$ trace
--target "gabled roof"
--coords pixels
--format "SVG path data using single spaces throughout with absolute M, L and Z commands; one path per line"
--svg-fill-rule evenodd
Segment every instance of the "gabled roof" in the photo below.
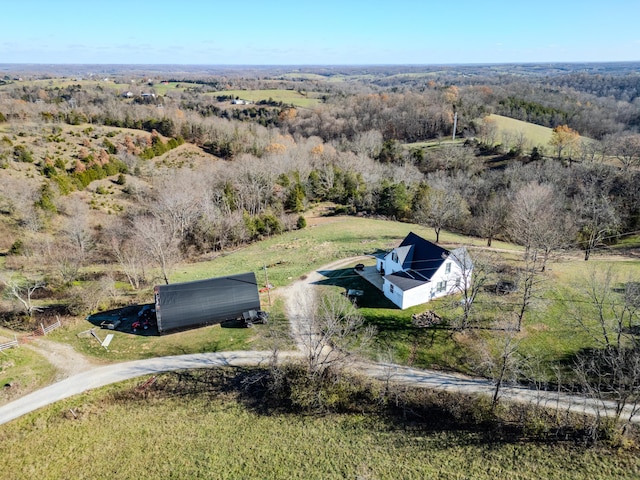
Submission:
M 443 248 L 411 232 L 410 232 L 400 245 L 396 251 L 403 248 L 411 245 L 412 255 L 408 264 L 403 263 L 403 267 L 405 271 L 410 269 L 416 272 L 429 281 L 433 275 L 440 267 L 448 257 L 450 253 L 449 250 Z
M 473 268 L 473 262 L 466 248 L 461 247 L 451 251 L 450 256 L 460 267 L 464 272 L 470 272 Z
M 406 246 L 400 246 L 394 249 L 394 250 L 398 256 L 398 263 L 402 266 L 404 270 L 410 269 L 413 256 L 413 245 L 408 245 Z

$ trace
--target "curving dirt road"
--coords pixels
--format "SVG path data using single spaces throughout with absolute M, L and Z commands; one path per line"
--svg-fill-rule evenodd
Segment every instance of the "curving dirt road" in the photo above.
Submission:
M 96 388 L 140 376 L 178 370 L 227 366 L 255 366 L 268 363 L 272 358 L 272 351 L 236 351 L 161 357 L 114 364 L 88 369 L 0 407 L 0 425 L 57 401 Z M 488 380 L 428 370 L 420 370 L 392 364 L 361 361 L 351 365 L 356 371 L 380 380 L 426 388 L 476 394 L 493 394 L 494 385 Z M 312 334 L 305 320 L 313 293 L 313 283 L 324 278 L 320 271 L 334 269 L 361 260 L 362 257 L 354 257 L 329 264 L 308 275 L 304 280 L 298 280 L 288 287 L 279 290 L 279 294 L 285 299 L 292 332 L 299 350 L 295 352 L 279 352 L 278 361 L 284 361 L 303 357 L 305 345 L 303 336 Z M 611 402 L 596 402 L 585 397 L 560 394 L 553 392 L 532 390 L 520 387 L 502 387 L 500 397 L 513 401 L 534 403 L 559 409 L 592 414 L 612 415 L 616 406 Z M 640 419 L 637 415 L 632 421 L 640 423 Z

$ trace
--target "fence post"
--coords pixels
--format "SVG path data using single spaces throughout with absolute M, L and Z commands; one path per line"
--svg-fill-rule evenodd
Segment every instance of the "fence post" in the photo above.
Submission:
M 41 328 L 43 333 L 43 336 L 46 335 L 46 331 L 44 326 L 43 323 L 40 323 Z

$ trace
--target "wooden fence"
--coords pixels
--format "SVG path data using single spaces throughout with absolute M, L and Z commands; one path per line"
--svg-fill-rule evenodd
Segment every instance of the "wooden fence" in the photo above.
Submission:
M 0 351 L 14 347 L 18 347 L 19 344 L 16 336 L 14 334 L 14 340 L 12 341 L 0 344 Z
M 59 317 L 58 316 L 56 322 L 50 325 L 45 327 L 41 322 L 41 326 L 42 334 L 45 335 L 58 328 L 61 327 L 61 322 Z

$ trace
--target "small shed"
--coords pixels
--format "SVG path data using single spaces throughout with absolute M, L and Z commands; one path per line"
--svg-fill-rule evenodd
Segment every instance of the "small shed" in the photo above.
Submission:
M 162 285 L 154 287 L 157 324 L 159 334 L 172 330 L 219 323 L 242 317 L 243 313 L 253 310 L 260 310 L 260 300 L 256 278 L 253 272 L 189 282 Z

